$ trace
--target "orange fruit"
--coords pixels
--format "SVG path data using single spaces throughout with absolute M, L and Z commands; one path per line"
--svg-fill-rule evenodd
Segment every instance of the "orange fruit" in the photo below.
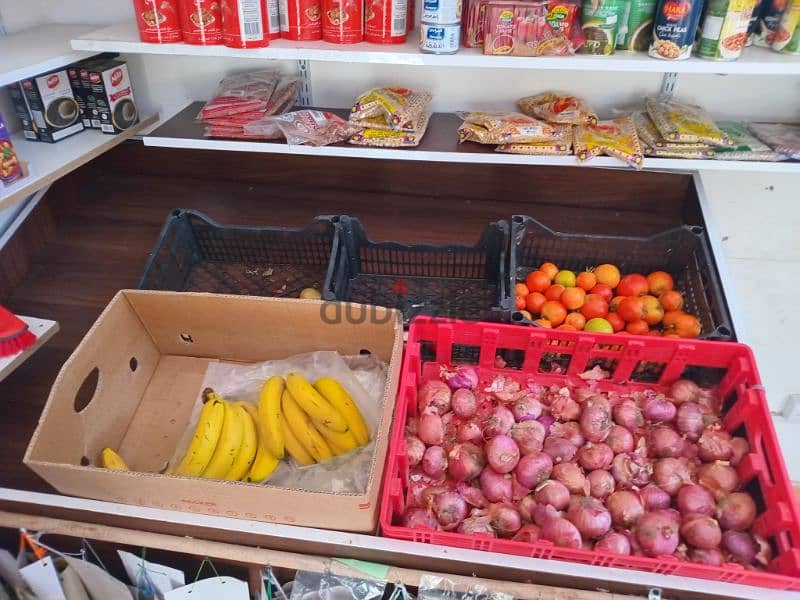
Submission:
M 605 284 L 598 283 L 591 289 L 591 293 L 601 296 L 608 303 L 610 303 L 614 296 L 613 291 L 611 287 Z
M 617 312 L 619 305 L 626 297 L 624 296 L 614 296 L 609 304 L 609 312 Z
M 616 313 L 625 321 L 628 323 L 643 319 L 644 315 L 644 302 L 641 298 L 635 297 L 627 297 L 619 303 Z
M 516 310 L 524 310 L 526 307 L 526 298 L 521 296 L 516 296 L 515 301 L 515 306 Z
M 586 298 L 581 310 L 581 314 L 588 320 L 595 318 L 604 318 L 608 313 L 608 304 L 600 297 L 596 295 L 590 294 Z
M 662 323 L 666 331 L 674 328 L 679 318 L 679 317 L 686 314 L 683 310 L 673 310 L 671 311 L 666 311 L 662 320 Z
M 698 319 L 694 315 L 685 314 L 677 316 L 674 326 L 664 329 L 675 334 L 682 338 L 695 338 L 700 335 L 702 327 Z
M 684 305 L 684 300 L 682 294 L 676 290 L 670 290 L 663 293 L 659 296 L 659 300 L 664 308 L 665 311 L 681 310 Z
M 665 312 L 663 307 L 656 296 L 646 295 L 641 297 L 644 305 L 644 320 L 651 326 L 660 323 L 664 316 Z
M 525 297 L 530 293 L 531 293 L 527 286 L 523 283 L 515 283 L 515 295 L 518 296 Z
M 547 300 L 543 294 L 539 292 L 533 292 L 526 297 L 526 306 L 527 310 L 534 314 L 538 314 L 543 304 Z
M 542 327 L 548 328 L 552 328 L 552 325 L 550 321 L 546 319 L 542 318 L 533 321 L 533 323 Z
M 597 279 L 596 275 L 592 272 L 588 271 L 583 272 L 579 273 L 576 279 L 576 285 L 581 288 L 588 292 L 597 284 Z
M 559 300 L 562 294 L 565 290 L 565 286 L 558 284 L 552 284 L 544 291 L 544 295 L 547 300 Z
M 541 309 L 541 316 L 545 319 L 549 321 L 552 325 L 557 326 L 563 323 L 567 315 L 567 311 L 561 303 L 557 301 L 548 300 L 548 301 L 544 303 Z
M 544 262 L 539 268 L 539 270 L 547 275 L 550 281 L 552 281 L 556 275 L 559 270 L 555 264 L 551 262 Z
M 624 330 L 626 324 L 620 315 L 616 312 L 610 312 L 605 318 L 611 325 L 615 333 Z
M 613 327 L 605 318 L 591 318 L 586 324 L 584 331 L 588 331 L 606 333 L 614 333 Z
M 566 289 L 561 295 L 560 300 L 567 309 L 574 310 L 579 308 L 584 304 L 586 293 L 581 287 L 572 287 Z
M 646 321 L 640 319 L 627 323 L 626 328 L 626 332 L 633 334 L 643 335 L 648 333 L 649 327 Z
M 595 268 L 593 272 L 595 275 L 598 283 L 602 283 L 612 288 L 616 288 L 620 281 L 620 277 L 621 277 L 619 269 L 613 264 L 601 264 Z
M 628 296 L 641 296 L 648 293 L 648 283 L 646 278 L 640 274 L 630 274 L 623 277 L 620 281 L 617 287 L 616 292 L 617 295 Z
M 567 288 L 576 286 L 576 274 L 572 271 L 566 270 L 558 271 L 554 279 L 554 282 L 563 286 Z
M 644 335 L 652 336 L 656 336 L 660 337 L 662 335 L 660 331 L 657 329 L 651 329 Z
M 573 326 L 565 323 L 565 324 L 560 325 L 555 329 L 564 330 L 577 331 L 577 329 Z
M 532 271 L 526 278 L 526 285 L 530 292 L 543 292 L 550 284 L 550 279 L 543 271 Z
M 674 287 L 674 281 L 671 275 L 664 271 L 656 271 L 651 273 L 647 277 L 648 289 L 651 294 L 657 297 L 663 293 L 672 290 Z
M 586 323 L 586 318 L 579 312 L 571 312 L 566 316 L 564 323 L 573 326 L 577 330 L 582 330 Z

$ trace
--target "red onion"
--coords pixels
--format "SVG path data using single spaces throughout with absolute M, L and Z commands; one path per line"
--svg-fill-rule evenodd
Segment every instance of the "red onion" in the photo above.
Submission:
M 731 437 L 729 433 L 721 428 L 716 424 L 707 428 L 700 437 L 697 443 L 699 451 L 699 456 L 704 462 L 721 461 L 726 461 L 731 458 L 733 450 L 731 444 Z
M 629 399 L 621 402 L 614 406 L 613 411 L 613 416 L 615 423 L 623 427 L 628 430 L 634 430 L 644 425 L 644 418 L 641 411 L 634 401 Z
M 409 505 L 413 505 L 425 508 L 429 508 L 432 500 L 435 495 L 446 491 L 452 491 L 448 485 L 432 485 L 422 482 L 418 482 L 410 485 L 409 490 Z
M 416 436 L 418 427 L 418 419 L 415 417 L 408 417 L 406 425 L 406 434 Z
M 716 548 L 721 544 L 722 534 L 718 521 L 706 515 L 694 514 L 687 514 L 681 523 L 680 532 L 686 542 L 695 547 L 705 549 Z
M 489 505 L 488 512 L 491 525 L 500 537 L 508 537 L 512 535 L 522 527 L 520 514 L 513 504 L 503 503 Z
M 520 499 L 517 503 L 517 508 L 524 523 L 532 523 L 535 509 L 538 505 L 531 494 Z
M 543 425 L 545 429 L 545 436 L 549 435 L 550 426 L 555 422 L 555 418 L 551 415 L 543 415 L 536 420 Z
M 739 483 L 738 475 L 735 469 L 724 462 L 716 461 L 716 462 L 705 464 L 700 466 L 697 471 L 698 483 L 706 487 L 719 500 L 733 491 L 738 487 Z
M 569 521 L 573 523 L 584 539 L 594 539 L 600 537 L 610 530 L 612 518 L 609 512 L 598 499 L 588 496 L 575 496 L 571 502 L 566 517 Z
M 564 421 L 573 421 L 579 418 L 581 411 L 581 406 L 568 396 L 560 395 L 550 403 L 550 409 L 551 413 L 557 420 Z
M 480 444 L 483 443 L 483 431 L 480 425 L 479 425 L 473 421 L 465 421 L 467 422 L 459 423 L 457 431 L 456 438 L 458 442 L 471 442 Z
M 421 464 L 424 472 L 428 475 L 434 478 L 441 478 L 447 469 L 448 465 L 447 454 L 441 446 L 430 446 L 424 453 Z
M 520 452 L 516 443 L 511 437 L 504 435 L 499 435 L 489 440 L 485 445 L 488 462 L 491 467 L 499 473 L 510 473 L 517 465 L 520 458 Z
M 555 546 L 571 548 L 580 548 L 582 545 L 581 535 L 577 528 L 568 520 L 564 518 L 554 518 L 546 521 L 541 526 L 541 539 L 550 540 Z
M 607 438 L 613 424 L 609 411 L 603 406 L 599 404 L 591 403 L 582 411 L 580 422 L 581 430 L 588 441 L 597 443 L 602 442 Z
M 685 402 L 694 402 L 700 394 L 701 390 L 692 380 L 678 380 L 672 384 L 669 395 L 675 404 L 681 404 Z
M 561 483 L 573 494 L 585 494 L 586 490 L 586 479 L 583 472 L 577 464 L 570 462 L 556 464 L 553 468 L 551 478 Z
M 482 472 L 479 479 L 481 488 L 485 497 L 491 502 L 507 502 L 512 500 L 512 480 L 510 475 L 497 473 L 490 467 L 486 467 Z
M 534 492 L 534 499 L 540 504 L 550 505 L 557 510 L 562 510 L 568 507 L 570 498 L 570 494 L 565 485 L 558 481 L 550 479 L 544 482 L 537 487 Z
M 531 523 L 523 525 L 512 538 L 513 541 L 518 541 L 530 543 L 538 541 L 541 535 L 541 530 L 539 526 Z
M 436 518 L 428 509 L 420 508 L 408 508 L 402 516 L 401 523 L 403 526 L 411 528 L 430 529 L 434 530 L 439 529 L 439 524 Z
M 611 515 L 612 520 L 615 525 L 629 530 L 642 516 L 646 512 L 642 501 L 637 493 L 627 490 L 620 490 L 614 492 L 606 499 L 605 504 Z
M 624 534 L 612 531 L 610 531 L 598 540 L 594 546 L 594 550 L 608 552 L 623 555 L 631 555 L 631 546 L 629 538 Z
M 671 496 L 675 496 L 683 485 L 692 483 L 692 470 L 689 462 L 683 458 L 664 458 L 656 461 L 653 466 L 653 482 Z
M 479 476 L 486 464 L 486 457 L 482 448 L 470 442 L 460 444 L 456 444 L 453 449 L 449 452 L 447 461 L 448 471 L 451 477 L 457 481 L 470 480 Z
M 716 511 L 716 504 L 713 496 L 705 487 L 695 484 L 683 485 L 678 492 L 676 500 L 676 505 L 679 511 L 684 515 L 692 513 L 708 516 L 713 516 Z
M 729 530 L 724 532 L 721 539 L 722 548 L 728 552 L 735 561 L 745 565 L 750 565 L 754 562 L 759 551 L 759 546 L 754 539 L 749 533 L 740 531 Z
M 605 499 L 610 494 L 614 491 L 616 483 L 612 475 L 607 470 L 593 470 L 587 476 L 587 481 L 589 485 L 589 489 L 590 495 L 601 500 Z
M 468 507 L 466 502 L 457 491 L 449 491 L 438 494 L 434 497 L 431 504 L 431 508 L 443 530 L 450 530 L 455 529 L 458 525 L 468 514 Z
M 649 484 L 642 489 L 639 494 L 646 511 L 669 508 L 671 501 L 671 496 L 654 484 Z
M 646 556 L 655 557 L 672 555 L 677 548 L 679 541 L 679 519 L 676 512 L 668 509 L 646 513 L 639 519 L 635 531 L 636 540 Z
M 722 552 L 717 548 L 706 549 L 694 548 L 688 552 L 688 559 L 692 562 L 714 566 L 721 566 L 725 561 Z
M 643 404 L 642 411 L 643 415 L 647 420 L 655 422 L 670 422 L 675 418 L 677 410 L 675 405 L 662 396 L 653 396 L 645 399 Z
M 452 410 L 455 415 L 461 418 L 469 419 L 475 415 L 477 408 L 477 400 L 474 394 L 470 389 L 462 388 L 457 390 L 453 393 L 451 402 L 452 406 Z
M 506 435 L 515 423 L 514 417 L 510 410 L 504 406 L 498 404 L 494 409 L 489 417 L 483 422 L 483 434 L 485 439 L 489 439 L 499 435 Z
M 521 454 L 525 455 L 540 452 L 543 446 L 543 442 L 545 438 L 545 428 L 541 423 L 535 420 L 532 420 L 514 424 L 509 433 L 519 447 Z
M 472 484 L 462 481 L 457 484 L 457 491 L 469 505 L 479 508 L 485 508 L 489 503 L 480 488 Z
M 543 451 L 550 455 L 555 463 L 570 461 L 574 458 L 577 452 L 577 447 L 568 440 L 560 437 L 554 437 L 551 435 L 544 440 Z
M 516 477 L 512 474 L 512 501 L 517 501 L 530 494 L 531 488 L 523 485 L 518 481 Z
M 736 467 L 741 461 L 750 451 L 750 447 L 748 442 L 745 438 L 739 437 L 733 437 L 731 440 L 731 446 L 732 452 L 730 462 L 732 466 Z
M 650 455 L 657 458 L 674 457 L 682 456 L 684 448 L 684 441 L 678 432 L 668 426 L 662 425 L 648 428 L 647 435 L 647 442 Z
M 641 456 L 635 452 L 619 454 L 614 457 L 610 470 L 611 474 L 617 482 L 619 489 L 629 489 L 634 486 L 641 487 L 650 482 L 653 467 L 650 461 L 646 458 Z
M 406 446 L 406 452 L 409 463 L 409 466 L 417 466 L 421 461 L 426 448 L 425 445 L 417 436 L 408 434 L 405 438 Z
M 514 472 L 516 478 L 519 483 L 526 488 L 531 489 L 536 487 L 545 480 L 549 479 L 553 469 L 553 462 L 551 457 L 543 451 L 535 454 L 527 454 L 520 459 Z
M 444 439 L 444 425 L 441 416 L 434 414 L 426 414 L 420 416 L 418 422 L 418 436 L 420 440 L 429 445 L 440 445 Z
M 608 469 L 615 454 L 608 445 L 604 443 L 600 443 L 594 444 L 589 442 L 578 450 L 577 455 L 578 462 L 580 466 L 588 471 L 600 469 Z
M 518 422 L 528 421 L 537 419 L 542 414 L 542 404 L 532 395 L 525 395 L 512 404 L 511 409 L 515 419 Z
M 439 380 L 429 380 L 422 384 L 419 391 L 418 404 L 419 415 L 423 415 L 427 413 L 434 414 L 441 416 L 450 411 L 451 405 L 451 390 L 445 383 Z
M 541 527 L 546 521 L 557 518 L 563 518 L 564 515 L 562 511 L 556 510 L 552 505 L 546 504 L 538 504 L 533 511 L 533 522 Z
M 676 427 L 678 431 L 686 436 L 689 440 L 694 441 L 698 440 L 704 428 L 709 424 L 706 419 L 707 409 L 694 402 L 685 402 L 678 407 L 676 418 Z
M 581 427 L 579 423 L 575 421 L 568 421 L 570 422 L 558 423 L 554 423 L 550 429 L 550 436 L 565 439 L 571 443 L 577 448 L 581 447 L 585 444 L 586 440 L 581 430 Z
M 614 454 L 625 453 L 633 451 L 634 447 L 634 439 L 631 431 L 620 425 L 614 425 L 611 429 L 605 443 L 609 446 Z
M 485 515 L 479 515 L 465 518 L 458 527 L 457 531 L 462 534 L 475 535 L 486 535 L 492 537 L 497 537 L 491 525 L 491 520 L 489 516 Z
M 717 518 L 721 527 L 727 530 L 732 530 L 743 531 L 749 529 L 752 525 L 756 515 L 756 506 L 754 501 L 750 495 L 742 492 L 734 492 L 720 499 L 717 508 Z
M 477 371 L 474 367 L 466 365 L 459 365 L 453 370 L 448 370 L 443 367 L 440 372 L 440 376 L 443 378 L 451 390 L 455 391 L 461 389 L 475 390 L 477 388 L 479 379 Z

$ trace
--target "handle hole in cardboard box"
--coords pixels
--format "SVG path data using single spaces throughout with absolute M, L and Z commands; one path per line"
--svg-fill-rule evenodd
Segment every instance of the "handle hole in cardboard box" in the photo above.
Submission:
M 91 464 L 91 462 L 88 457 L 84 456 L 82 456 L 80 460 L 80 465 L 83 466 L 90 466 Z
M 135 356 L 130 358 L 129 365 L 131 372 L 135 372 L 137 370 L 138 366 L 138 361 L 136 357 Z
M 76 394 L 74 401 L 74 409 L 76 413 L 82 412 L 91 402 L 95 395 L 99 381 L 99 370 L 96 366 L 90 372 L 83 381 Z
M 195 342 L 190 334 L 186 332 L 182 332 L 179 336 L 181 341 L 186 344 L 189 344 Z

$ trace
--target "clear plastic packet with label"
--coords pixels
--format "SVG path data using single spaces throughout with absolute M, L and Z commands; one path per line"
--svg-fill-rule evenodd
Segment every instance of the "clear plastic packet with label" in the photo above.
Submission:
M 708 148 L 704 149 L 682 148 L 667 147 L 669 148 L 652 147 L 643 143 L 643 149 L 644 155 L 649 157 L 668 158 L 701 159 L 714 158 L 714 150 Z
M 775 123 L 750 123 L 747 128 L 759 139 L 767 144 L 775 151 L 791 159 L 800 160 L 800 125 L 794 125 Z
M 609 120 L 600 121 L 594 125 L 583 125 L 574 127 L 574 152 L 579 162 L 584 162 L 596 156 L 603 154 L 617 158 L 638 170 L 643 169 L 643 151 L 632 118 L 628 116 Z
M 275 123 L 283 133 L 288 144 L 297 145 L 323 146 L 345 141 L 359 132 L 362 128 L 330 112 L 311 110 L 298 110 L 281 115 L 266 118 Z
M 495 151 L 502 153 L 520 154 L 529 155 L 569 155 L 572 153 L 573 139 L 574 135 L 572 126 L 568 125 L 560 125 L 556 127 L 563 129 L 563 135 L 549 142 L 539 143 L 519 143 L 501 144 L 496 147 Z
M 471 141 L 483 144 L 534 143 L 540 143 L 551 142 L 562 137 L 564 133 L 563 128 L 520 113 L 510 112 L 462 112 L 458 114 L 464 121 L 458 131 L 460 142 Z
M 197 119 L 217 118 L 245 112 L 264 111 L 280 79 L 279 73 L 273 69 L 253 72 L 236 74 L 225 78 L 221 81 L 212 99 L 205 104 L 198 115 Z
M 733 145 L 727 148 L 718 148 L 714 149 L 712 158 L 719 160 L 732 160 L 776 162 L 786 160 L 790 157 L 776 151 L 749 132 L 745 124 L 737 122 L 718 122 L 718 126 L 732 139 Z
M 205 128 L 204 133 L 204 137 L 225 138 L 251 140 L 270 140 L 281 139 L 284 137 L 282 131 L 278 127 L 274 125 L 269 129 L 264 128 L 260 131 L 255 132 L 251 132 L 246 129 L 247 126 L 211 125 Z
M 265 115 L 283 114 L 293 108 L 297 101 L 300 89 L 300 80 L 297 78 L 283 78 L 277 85 L 265 108 Z
M 417 600 L 514 600 L 514 597 L 506 593 L 490 589 L 483 584 L 470 581 L 463 583 L 463 577 L 456 581 L 440 575 L 424 574 L 420 577 Z
M 414 147 L 418 146 L 427 129 L 431 114 L 426 112 L 416 119 L 415 123 L 415 129 L 411 131 L 395 131 L 386 129 L 372 128 L 367 128 L 355 134 L 349 141 L 351 144 L 364 146 L 383 147 Z M 366 121 L 359 121 L 363 124 Z
M 306 571 L 297 571 L 291 590 L 290 600 L 380 600 L 383 596 L 387 584 L 385 581 L 381 581 L 336 575 L 329 572 L 321 573 Z
M 399 132 L 412 132 L 417 131 L 419 122 L 426 113 L 422 112 L 413 119 L 401 124 L 394 126 L 388 121 L 386 115 L 382 114 L 369 117 L 355 118 L 351 115 L 349 119 L 352 124 L 369 129 L 381 130 Z M 429 118 L 431 113 L 427 113 Z
M 552 92 L 544 92 L 539 94 L 523 98 L 518 101 L 519 108 L 524 114 L 542 119 L 551 123 L 578 125 L 597 123 L 597 114 L 580 98 L 571 95 Z
M 693 143 L 689 143 L 671 142 L 664 139 L 655 125 L 647 112 L 639 111 L 632 114 L 639 140 L 651 149 L 657 149 L 672 150 L 676 152 L 710 152 L 710 145 L 701 142 Z
M 350 119 L 355 120 L 383 115 L 392 127 L 400 127 L 416 118 L 421 114 L 432 97 L 429 92 L 417 91 L 402 87 L 382 87 L 372 89 L 360 95 L 352 106 Z
M 702 108 L 664 98 L 657 99 L 646 97 L 645 104 L 647 112 L 663 138 L 668 141 L 691 143 L 706 143 L 713 146 L 731 146 L 732 142 L 728 135 L 722 131 Z

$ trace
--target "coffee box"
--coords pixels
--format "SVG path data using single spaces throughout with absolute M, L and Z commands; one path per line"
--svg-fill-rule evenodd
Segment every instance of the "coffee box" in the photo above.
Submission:
M 33 121 L 33 117 L 24 94 L 22 86 L 20 82 L 16 82 L 11 84 L 7 87 L 12 104 L 16 113 L 20 120 L 24 137 L 28 140 L 35 141 L 39 140 L 38 129 Z
M 69 78 L 66 69 L 45 74 L 34 78 L 22 80 L 20 84 L 32 116 L 32 120 L 38 130 L 40 141 L 52 143 L 57 142 L 83 130 L 84 126 L 81 120 L 79 106 L 74 96 Z
M 100 129 L 106 134 L 115 134 L 125 131 L 138 122 L 138 109 L 136 105 L 127 65 L 124 61 L 116 60 L 109 60 L 92 63 L 87 70 L 87 79 L 81 82 L 85 86 L 87 81 L 91 93 L 87 97 L 87 108 L 91 116 L 91 127 Z

